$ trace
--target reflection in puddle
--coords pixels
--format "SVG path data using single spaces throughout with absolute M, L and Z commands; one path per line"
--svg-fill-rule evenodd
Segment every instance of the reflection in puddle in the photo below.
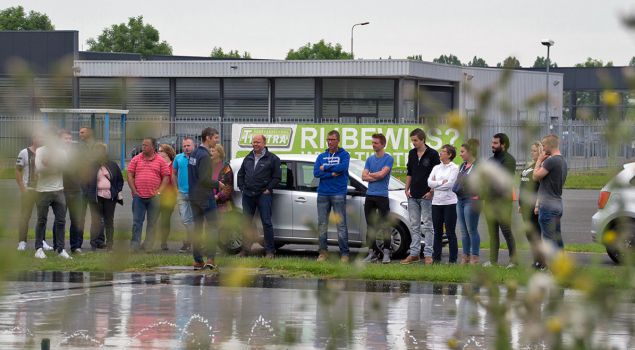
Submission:
M 484 307 L 463 296 L 477 291 L 464 285 L 399 282 L 342 281 L 286 279 L 264 276 L 256 277 L 247 288 L 221 287 L 217 275 L 197 275 L 54 273 L 37 273 L 18 274 L 5 285 L 5 293 L 0 299 L 0 348 L 36 348 L 42 339 L 50 338 L 52 349 L 126 348 L 131 349 L 196 349 L 249 347 L 260 348 L 275 347 L 381 349 L 387 348 L 420 349 L 446 348 L 469 349 L 492 348 L 495 344 L 496 328 Z M 619 348 L 628 348 L 631 342 L 627 327 L 630 322 L 629 308 L 624 308 L 624 313 L 597 335 L 598 342 Z M 520 315 L 511 312 L 507 317 L 512 347 L 516 349 L 546 349 L 544 341 L 531 341 L 531 330 Z M 558 297 L 575 309 L 576 295 L 562 295 Z M 484 299 L 488 293 L 479 291 Z

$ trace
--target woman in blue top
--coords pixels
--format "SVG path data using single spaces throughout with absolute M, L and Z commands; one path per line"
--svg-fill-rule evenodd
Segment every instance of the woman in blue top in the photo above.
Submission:
M 463 254 L 461 260 L 462 264 L 479 264 L 480 238 L 478 230 L 478 224 L 481 210 L 481 206 L 479 198 L 475 193 L 469 189 L 468 182 L 468 178 L 477 164 L 477 158 L 479 141 L 475 139 L 469 139 L 466 143 L 462 144 L 460 150 L 460 156 L 464 161 L 460 166 L 458 175 L 455 183 L 453 189 L 457 196 L 458 200 L 456 209 L 458 220 L 462 233 L 462 240 Z

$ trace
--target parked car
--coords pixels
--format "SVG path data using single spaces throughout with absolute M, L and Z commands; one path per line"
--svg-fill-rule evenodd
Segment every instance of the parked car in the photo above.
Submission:
M 157 138 L 157 151 L 160 144 L 168 144 L 174 148 L 177 154 L 182 152 L 182 142 L 185 137 L 189 137 L 193 139 L 196 147 L 200 142 L 200 135 L 194 135 L 190 134 L 178 133 L 179 134 L 165 135 L 161 136 Z M 130 159 L 140 153 L 142 149 L 140 144 L 133 146 L 130 152 Z
M 624 250 L 631 247 L 635 248 L 635 163 L 629 163 L 624 165 L 624 169 L 620 172 L 603 187 L 600 193 L 598 201 L 598 211 L 592 216 L 592 226 L 591 233 L 593 241 L 599 241 L 605 245 L 608 255 L 614 262 L 618 263 L 623 260 L 621 254 Z
M 273 220 L 276 248 L 286 244 L 318 244 L 318 236 L 316 231 L 317 223 L 317 188 L 320 180 L 313 177 L 313 171 L 316 155 L 280 155 L 282 172 L 282 180 L 274 190 L 273 207 Z M 349 236 L 349 246 L 354 247 L 360 247 L 366 244 L 367 230 L 363 207 L 368 184 L 360 179 L 364 166 L 364 161 L 351 159 L 349 169 L 349 188 L 347 198 L 347 220 Z M 407 199 L 404 192 L 405 185 L 395 177 L 391 177 L 389 184 L 390 216 L 394 224 L 392 230 L 391 256 L 396 259 L 403 258 L 407 255 L 411 241 L 408 223 Z M 241 249 L 242 238 L 238 232 L 223 239 L 221 245 L 227 252 L 236 253 Z M 235 179 L 233 202 L 238 210 L 242 210 L 241 192 L 237 187 L 237 179 Z M 328 245 L 337 245 L 337 235 L 335 226 L 330 223 L 328 233 Z M 242 162 L 243 158 L 231 160 L 231 165 L 236 178 Z M 257 226 L 261 223 L 258 218 L 255 222 Z M 263 231 L 259 226 L 261 239 Z

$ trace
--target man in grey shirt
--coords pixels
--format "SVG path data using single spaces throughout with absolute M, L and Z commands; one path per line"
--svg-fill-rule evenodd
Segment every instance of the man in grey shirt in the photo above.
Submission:
M 543 152 L 536 161 L 533 178 L 540 183 L 538 193 L 538 200 L 536 206 L 538 213 L 542 239 L 549 240 L 559 249 L 563 249 L 564 246 L 561 234 L 561 219 L 563 214 L 562 191 L 567 175 L 567 164 L 559 149 L 559 140 L 557 136 L 552 134 L 547 136 L 542 139 Z

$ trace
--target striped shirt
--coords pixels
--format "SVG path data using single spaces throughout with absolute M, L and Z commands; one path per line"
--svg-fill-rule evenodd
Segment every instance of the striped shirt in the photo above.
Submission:
M 128 167 L 128 172 L 134 173 L 135 183 L 136 190 L 141 198 L 150 198 L 154 196 L 160 187 L 163 177 L 171 176 L 169 166 L 164 159 L 155 154 L 152 159 L 147 159 L 142 152 L 132 159 Z

